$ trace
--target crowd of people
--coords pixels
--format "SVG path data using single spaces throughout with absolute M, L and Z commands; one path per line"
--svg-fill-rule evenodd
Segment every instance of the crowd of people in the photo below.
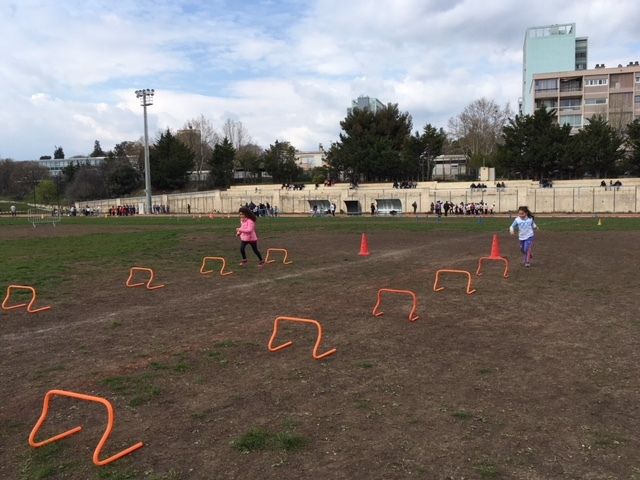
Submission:
M 622 182 L 620 180 L 616 180 L 614 183 L 612 180 L 609 180 L 609 184 L 607 185 L 606 181 L 602 180 L 600 184 L 600 186 L 605 188 L 605 190 L 611 190 L 615 189 L 617 190 L 622 186 Z
M 434 203 L 432 201 L 430 208 L 430 213 L 434 213 L 438 216 L 445 215 L 443 216 L 454 215 L 471 215 L 494 214 L 495 210 L 495 204 L 490 205 L 482 201 L 478 202 L 471 202 L 467 203 L 461 202 L 457 204 L 447 201 L 443 202 L 439 200 Z
M 132 216 L 138 213 L 137 208 L 133 205 L 122 205 L 120 206 L 113 206 L 109 208 L 108 212 L 109 216 Z
M 257 217 L 266 216 L 277 217 L 279 213 L 278 206 L 272 206 L 269 202 L 256 204 L 252 201 L 248 203 L 245 203 L 243 207 L 248 209 Z
M 293 184 L 287 183 L 283 183 L 281 187 L 281 189 L 288 190 L 304 190 L 306 184 L 302 183 L 297 183 Z
M 417 182 L 411 181 L 404 181 L 400 182 L 394 181 L 393 184 L 393 188 L 396 189 L 413 189 L 417 188 Z
M 483 183 L 479 183 L 477 184 L 473 183 L 470 185 L 470 189 L 473 190 L 479 189 L 484 190 L 487 188 L 487 185 Z

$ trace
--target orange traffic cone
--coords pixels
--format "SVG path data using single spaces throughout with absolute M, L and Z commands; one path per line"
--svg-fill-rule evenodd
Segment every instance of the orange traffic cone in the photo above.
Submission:
M 368 240 L 366 234 L 363 233 L 361 239 L 361 245 L 359 255 L 362 256 L 369 256 L 370 254 L 368 244 Z
M 499 239 L 497 234 L 495 234 L 494 233 L 492 242 L 491 253 L 489 258 L 494 259 L 502 258 L 500 247 Z

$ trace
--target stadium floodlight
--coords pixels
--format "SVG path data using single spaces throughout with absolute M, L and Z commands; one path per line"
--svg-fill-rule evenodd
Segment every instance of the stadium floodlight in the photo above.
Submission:
M 140 103 L 143 107 L 144 115 L 144 157 L 145 179 L 146 207 L 146 214 L 152 214 L 152 198 L 150 174 L 149 154 L 148 137 L 147 107 L 153 104 L 154 89 L 143 89 L 135 91 L 136 97 L 140 99 Z

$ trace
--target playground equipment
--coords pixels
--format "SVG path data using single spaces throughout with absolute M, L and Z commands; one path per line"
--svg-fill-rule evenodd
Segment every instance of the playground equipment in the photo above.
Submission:
M 508 259 L 502 256 L 500 250 L 500 245 L 498 235 L 494 234 L 493 236 L 491 252 L 490 256 L 486 257 L 482 257 L 479 259 L 478 266 L 476 273 L 477 277 L 482 275 L 481 269 L 482 270 L 483 261 L 487 260 L 498 261 L 503 261 L 505 264 L 505 268 L 503 274 L 504 279 L 509 277 L 509 263 Z
M 288 256 L 288 252 L 286 249 L 278 248 L 268 248 L 267 251 L 264 262 L 267 263 L 273 263 L 276 261 L 274 260 L 269 260 L 269 257 L 270 253 L 275 252 L 282 252 L 284 253 L 284 257 L 282 263 L 285 264 L 290 264 L 294 262 L 290 261 L 287 261 Z
M 35 313 L 47 310 L 51 308 L 50 306 L 43 307 L 37 308 L 32 308 L 36 301 L 36 291 L 33 287 L 29 286 L 15 285 L 8 285 L 6 295 L 2 303 L 1 308 L 4 310 L 11 310 L 26 306 L 27 313 Z M 14 305 L 8 305 L 9 300 L 11 296 L 11 292 L 15 290 L 27 290 L 31 292 L 31 299 L 28 303 L 22 303 Z
M 223 276 L 229 275 L 234 273 L 230 271 L 224 272 L 224 270 L 226 266 L 226 260 L 222 257 L 204 257 L 202 263 L 200 270 L 201 275 L 202 274 L 206 274 L 213 273 L 214 270 L 205 270 L 205 268 L 207 261 L 209 261 L 218 260 L 222 262 L 222 266 L 220 270 L 220 275 Z
M 131 267 L 130 271 L 129 276 L 126 282 L 126 287 L 130 287 L 129 288 L 141 286 L 146 284 L 146 290 L 152 290 L 164 287 L 166 285 L 158 285 L 152 286 L 153 280 L 155 279 L 155 275 L 154 271 L 150 268 L 142 267 Z M 132 280 L 136 272 L 148 272 L 150 276 L 147 282 L 131 283 L 131 279 Z
M 385 315 L 383 311 L 378 310 L 381 304 L 382 300 L 382 293 L 393 293 L 407 295 L 411 296 L 413 301 L 412 308 L 409 314 L 408 320 L 412 322 L 416 321 L 420 317 L 416 314 L 417 306 L 417 300 L 416 295 L 413 291 L 407 290 L 400 290 L 394 289 L 382 288 L 378 290 L 377 297 L 377 302 L 373 309 L 372 314 L 377 317 Z
M 54 226 L 61 221 L 61 216 L 59 211 L 50 212 L 43 213 L 40 211 L 29 209 L 27 212 L 27 221 L 32 224 L 33 228 L 37 228 L 37 225 L 50 224 Z
M 473 294 L 476 290 L 471 288 L 472 284 L 472 278 L 470 272 L 462 270 L 445 269 L 441 269 L 436 272 L 434 285 L 433 288 L 434 292 L 442 291 L 446 288 L 439 285 L 440 273 L 449 273 L 466 275 L 468 279 L 467 285 L 466 292 L 469 295 Z
M 361 239 L 361 243 L 359 255 L 362 256 L 368 256 L 370 255 L 368 243 L 368 239 L 366 235 L 367 234 L 362 233 Z
M 98 466 L 103 466 L 111 463 L 125 456 L 142 447 L 143 443 L 139 442 L 116 454 L 103 460 L 99 458 L 102 450 L 108 439 L 112 431 L 115 417 L 114 410 L 110 402 L 104 398 L 93 396 L 62 390 L 50 390 L 45 394 L 42 412 L 28 439 L 29 445 L 36 448 L 44 446 L 70 436 L 82 430 L 81 425 L 45 440 L 39 442 L 35 440 L 36 436 L 47 417 L 51 400 L 55 395 L 60 396 L 74 398 L 86 401 L 100 403 L 106 407 L 108 416 L 106 428 L 100 440 L 93 453 L 93 463 Z
M 280 316 L 275 318 L 273 332 L 269 341 L 268 346 L 269 351 L 276 352 L 291 346 L 294 342 L 290 341 L 275 347 L 274 348 L 273 343 L 278 333 L 278 329 L 281 321 L 286 321 L 310 324 L 317 326 L 317 338 L 313 349 L 312 356 L 316 361 L 327 357 L 335 353 L 338 349 L 334 348 L 322 354 L 318 355 L 318 350 L 322 341 L 322 326 L 318 321 L 311 319 L 306 319 L 295 317 Z

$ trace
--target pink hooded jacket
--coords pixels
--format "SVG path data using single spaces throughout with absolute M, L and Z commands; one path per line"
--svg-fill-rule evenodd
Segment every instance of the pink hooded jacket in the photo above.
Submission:
M 255 222 L 248 218 L 246 218 L 241 221 L 240 229 L 239 227 L 240 238 L 242 241 L 253 242 L 257 241 L 258 239 L 256 232 Z

